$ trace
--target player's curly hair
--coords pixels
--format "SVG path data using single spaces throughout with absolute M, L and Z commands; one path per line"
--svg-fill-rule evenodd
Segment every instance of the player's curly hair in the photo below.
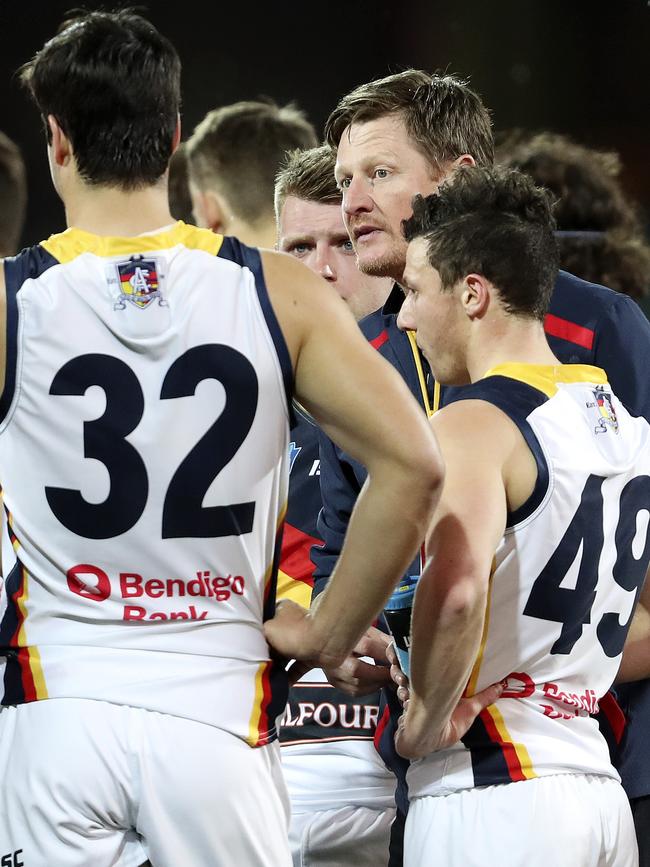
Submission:
M 449 290 L 468 274 L 477 273 L 487 278 L 498 290 L 505 309 L 514 314 L 542 319 L 547 311 L 558 268 L 557 244 L 554 235 L 555 222 L 552 213 L 552 199 L 547 191 L 536 186 L 528 176 L 514 170 L 462 167 L 454 175 L 452 180 L 442 185 L 437 193 L 426 197 L 416 196 L 413 202 L 413 216 L 402 223 L 405 238 L 409 242 L 422 235 L 427 239 L 429 263 L 440 273 L 443 290 Z
M 650 247 L 645 236 L 638 207 L 625 192 L 620 181 L 621 161 L 618 153 L 590 148 L 560 134 L 550 132 L 530 133 L 515 129 L 500 134 L 496 157 L 501 165 L 517 169 L 531 176 L 535 183 L 549 189 L 557 200 L 554 208 L 561 267 L 588 281 L 600 283 L 638 299 L 650 294 Z

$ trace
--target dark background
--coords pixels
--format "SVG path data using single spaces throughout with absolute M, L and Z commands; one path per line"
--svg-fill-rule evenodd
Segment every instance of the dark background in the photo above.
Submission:
M 624 189 L 641 205 L 646 225 L 650 226 L 650 5 L 647 0 L 612 0 L 608 3 L 579 0 L 390 0 L 339 0 L 325 4 L 294 2 L 253 4 L 181 0 L 152 0 L 141 7 L 156 26 L 176 44 L 183 64 L 184 138 L 209 109 L 238 100 L 267 95 L 282 103 L 295 100 L 319 130 L 338 97 L 360 83 L 411 66 L 452 72 L 468 78 L 493 112 L 496 131 L 514 127 L 562 132 L 589 146 L 618 151 L 624 163 Z M 15 71 L 54 33 L 66 10 L 80 3 L 53 0 L 0 0 L 0 127 L 23 148 L 29 173 L 29 212 L 22 243 L 33 243 L 64 227 L 64 212 L 50 184 L 40 123 L 35 109 L 15 78 Z M 111 8 L 111 3 L 86 2 L 86 9 Z

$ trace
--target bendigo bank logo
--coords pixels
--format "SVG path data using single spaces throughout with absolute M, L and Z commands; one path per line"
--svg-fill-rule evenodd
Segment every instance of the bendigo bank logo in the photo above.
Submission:
M 88 564 L 79 564 L 70 568 L 66 574 L 69 589 L 74 593 L 86 599 L 102 602 L 109 598 L 111 591 L 111 585 L 108 575 L 102 570 L 95 566 Z

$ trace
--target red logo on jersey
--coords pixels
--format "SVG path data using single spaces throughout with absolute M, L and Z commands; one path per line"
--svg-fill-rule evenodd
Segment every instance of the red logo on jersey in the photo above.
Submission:
M 505 686 L 501 696 L 503 698 L 526 698 L 532 695 L 535 691 L 535 683 L 527 673 L 523 672 L 512 672 L 505 679 Z
M 111 585 L 108 575 L 102 570 L 95 566 L 88 564 L 79 564 L 70 568 L 66 574 L 69 589 L 74 593 L 85 598 L 100 602 L 106 600 L 111 594 Z

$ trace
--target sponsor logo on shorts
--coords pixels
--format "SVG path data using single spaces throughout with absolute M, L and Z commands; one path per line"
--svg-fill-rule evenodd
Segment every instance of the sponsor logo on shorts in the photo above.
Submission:
M 120 572 L 113 584 L 105 571 L 92 564 L 77 564 L 66 572 L 69 590 L 76 595 L 95 602 L 103 602 L 112 597 L 113 601 L 130 601 L 124 605 L 122 618 L 127 621 L 140 620 L 206 620 L 211 612 L 205 606 L 206 602 L 225 603 L 245 595 L 246 579 L 241 575 L 213 575 L 210 570 L 197 570 L 191 578 L 148 578 L 137 572 Z M 178 610 L 170 610 L 162 602 L 159 607 L 166 610 L 150 610 L 151 600 L 157 599 L 166 600 L 187 597 L 197 599 L 195 603 Z

